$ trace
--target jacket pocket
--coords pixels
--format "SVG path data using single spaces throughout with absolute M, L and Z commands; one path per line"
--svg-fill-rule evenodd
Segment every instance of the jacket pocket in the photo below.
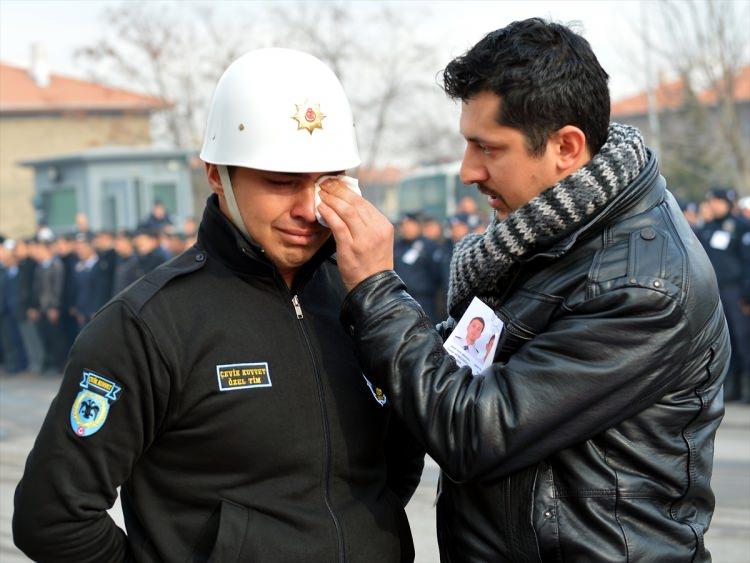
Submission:
M 228 500 L 222 499 L 208 520 L 201 533 L 190 559 L 191 563 L 228 563 L 240 561 L 240 557 L 245 541 L 246 532 L 249 528 L 250 512 L 248 508 Z M 245 556 L 242 561 L 250 561 Z
M 559 509 L 552 467 L 544 460 L 537 465 L 535 479 L 532 494 L 531 523 L 536 540 L 540 560 L 545 562 L 556 561 L 562 561 L 559 549 Z
M 405 510 L 398 496 L 387 488 L 385 495 L 385 499 L 395 513 L 396 524 L 397 532 L 399 537 L 401 549 L 401 554 L 400 561 L 403 563 L 412 563 L 415 559 L 415 552 L 411 530 Z

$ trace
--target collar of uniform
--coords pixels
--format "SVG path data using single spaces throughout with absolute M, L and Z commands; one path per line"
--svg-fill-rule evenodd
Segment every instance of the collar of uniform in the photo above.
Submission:
M 228 267 L 235 271 L 247 274 L 272 276 L 276 270 L 274 265 L 264 254 L 261 248 L 256 244 L 250 242 L 220 210 L 217 194 L 212 194 L 207 201 L 198 233 L 198 245 L 208 252 L 210 256 L 217 258 Z M 335 244 L 332 236 L 300 270 L 295 278 L 295 286 L 298 286 L 310 278 L 316 269 L 335 252 Z

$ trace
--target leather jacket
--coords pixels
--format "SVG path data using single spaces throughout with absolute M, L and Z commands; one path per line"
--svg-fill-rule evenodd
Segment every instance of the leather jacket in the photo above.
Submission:
M 477 377 L 455 363 L 442 346 L 456 320 L 452 319 L 433 329 L 396 274 L 390 271 L 374 274 L 352 290 L 343 304 L 342 321 L 354 338 L 363 370 L 379 375 L 395 410 L 443 470 L 437 507 L 438 535 L 442 561 L 656 561 L 663 562 L 711 561 L 703 541 L 715 504 L 710 486 L 714 437 L 724 412 L 721 388 L 731 350 L 713 269 L 660 175 L 653 155 L 638 177 L 589 223 L 517 265 L 496 312 L 506 326 L 492 366 Z

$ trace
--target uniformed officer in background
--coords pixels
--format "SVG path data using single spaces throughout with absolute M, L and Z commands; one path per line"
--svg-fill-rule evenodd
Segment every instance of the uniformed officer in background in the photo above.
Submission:
M 750 225 L 744 217 L 733 212 L 736 195 L 734 191 L 727 188 L 715 187 L 706 195 L 706 202 L 712 214 L 713 219 L 705 223 L 697 233 L 715 270 L 721 298 L 732 342 L 732 359 L 724 386 L 725 400 L 750 403 L 750 319 Z
M 438 318 L 436 309 L 438 293 L 441 285 L 441 266 L 442 256 L 436 243 L 423 235 L 419 214 L 407 213 L 402 216 L 399 226 L 399 235 L 394 244 L 394 254 L 395 270 L 408 286 L 414 297 L 422 306 L 426 314 L 435 322 Z
M 282 49 L 263 49 L 245 54 L 225 71 L 214 94 L 201 156 L 212 191 L 200 226 L 197 245 L 153 271 L 108 303 L 83 330 L 70 354 L 62 385 L 40 432 L 15 494 L 14 542 L 33 560 L 90 562 L 119 561 L 411 561 L 415 555 L 404 507 L 418 483 L 424 456 L 390 414 L 390 401 L 359 369 L 353 347 L 337 318 L 345 293 L 333 256 L 335 246 L 329 231 L 316 222 L 314 204 L 315 183 L 323 175 L 335 175 L 360 165 L 350 107 L 338 79 L 321 61 L 305 53 Z M 107 515 L 120 487 L 127 535 Z

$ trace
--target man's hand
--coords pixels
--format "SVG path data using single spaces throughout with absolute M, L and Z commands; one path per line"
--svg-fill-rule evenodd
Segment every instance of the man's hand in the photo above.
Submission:
M 393 254 L 394 230 L 389 220 L 369 202 L 351 191 L 340 180 L 328 179 L 321 184 L 321 203 L 318 210 L 330 227 L 337 244 L 337 261 L 344 284 L 349 291 L 366 278 L 381 271 L 393 269 Z

